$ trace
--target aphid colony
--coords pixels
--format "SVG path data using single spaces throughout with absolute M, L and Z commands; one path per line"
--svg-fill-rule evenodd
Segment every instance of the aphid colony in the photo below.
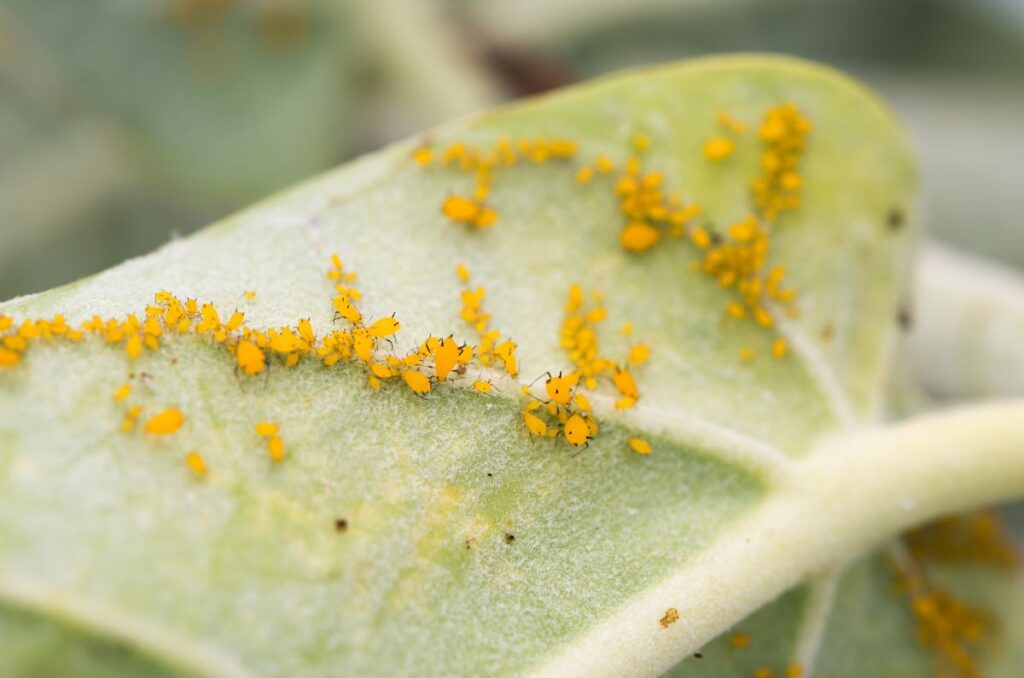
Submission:
M 643 156 L 651 146 L 650 137 L 637 133 L 631 140 L 633 152 L 622 164 L 603 154 L 575 168 L 575 180 L 582 185 L 604 178 L 616 197 L 623 221 L 619 236 L 621 248 L 633 253 L 647 252 L 665 238 L 686 239 L 701 255 L 692 268 L 714 279 L 734 297 L 724 305 L 728 317 L 740 321 L 749 319 L 769 331 L 777 324 L 773 309 L 795 316 L 795 291 L 784 286 L 785 267 L 769 265 L 770 239 L 774 223 L 783 212 L 799 207 L 803 181 L 798 168 L 812 124 L 791 102 L 768 108 L 758 129 L 762 150 L 758 175 L 751 183 L 752 213 L 720 231 L 700 221 L 701 205 L 684 200 L 679 193 L 667 193 L 663 172 L 644 168 Z M 497 212 L 484 201 L 490 196 L 492 178 L 497 170 L 523 163 L 542 164 L 550 160 L 570 160 L 578 157 L 577 143 L 563 139 L 500 140 L 492 147 L 473 147 L 458 141 L 441 148 L 421 147 L 412 153 L 416 163 L 424 167 L 437 165 L 474 173 L 476 184 L 473 196 L 453 195 L 446 197 L 440 210 L 451 221 L 487 229 L 497 221 Z M 747 126 L 724 110 L 716 118 L 722 133 L 704 142 L 703 155 L 715 164 L 731 157 Z M 776 335 L 769 351 L 775 359 L 783 359 L 789 351 L 786 340 Z M 747 363 L 757 357 L 755 349 L 744 346 L 739 357 Z
M 934 583 L 927 574 L 931 563 L 979 564 L 1012 573 L 1018 570 L 1020 563 L 1019 551 L 1003 531 L 997 514 L 989 509 L 957 516 L 946 517 L 908 533 L 905 540 L 907 550 L 890 559 L 893 577 L 893 590 L 896 595 L 905 596 L 916 625 L 915 634 L 919 645 L 933 653 L 937 675 L 948 675 L 963 678 L 980 678 L 982 674 L 976 658 L 980 650 L 993 642 L 998 627 L 992 613 L 959 599 L 953 592 Z
M 130 359 L 138 358 L 145 350 L 158 351 L 168 336 L 192 334 L 205 337 L 232 353 L 238 372 L 251 377 L 265 372 L 274 363 L 293 368 L 305 357 L 315 356 L 328 368 L 343 360 L 365 365 L 369 386 L 377 391 L 386 380 L 397 380 L 417 395 L 426 396 L 436 384 L 465 378 L 471 364 L 477 368 L 476 378 L 466 378 L 467 385 L 481 393 L 491 393 L 494 385 L 484 372 L 499 370 L 510 379 L 518 378 L 517 345 L 490 326 L 492 316 L 483 309 L 484 287 L 471 287 L 469 270 L 460 264 L 456 272 L 463 285 L 460 316 L 480 336 L 478 345 L 460 344 L 452 337 L 427 337 L 417 349 L 403 356 L 382 348 L 402 326 L 394 316 L 367 323 L 357 304 L 361 298 L 354 272 L 346 270 L 339 256 L 333 254 L 327 276 L 334 284 L 335 295 L 332 304 L 336 319 L 348 325 L 318 339 L 307 317 L 290 326 L 258 330 L 245 325 L 245 313 L 235 310 L 225 322 L 214 304 L 200 304 L 194 299 L 181 300 L 166 291 L 157 292 L 142 321 L 134 313 L 121 320 L 93 316 L 77 330 L 70 327 L 59 314 L 51 320 L 25 321 L 16 326 L 12 318 L 0 315 L 0 344 L 5 368 L 18 364 L 23 351 L 34 341 L 83 340 L 89 333 L 123 349 Z M 629 367 L 646 361 L 649 351 L 644 344 L 635 344 L 624 366 L 600 357 L 594 325 L 605 318 L 603 306 L 579 315 L 583 301 L 580 287 L 572 286 L 561 342 L 581 370 L 547 379 L 548 401 L 541 401 L 524 389 L 530 399 L 522 414 L 530 436 L 563 437 L 573 446 L 583 446 L 599 432 L 588 399 L 575 390 L 581 374 L 592 389 L 600 376 L 608 377 L 622 395 L 618 406 L 631 407 L 639 395 Z M 147 417 L 142 428 L 146 436 L 169 436 L 182 428 L 187 417 L 177 407 L 168 407 Z M 124 409 L 120 430 L 131 434 L 144 414 L 142 405 L 130 402 L 134 387 L 128 381 L 117 388 L 112 399 Z M 269 458 L 279 464 L 284 458 L 284 444 L 276 423 L 259 422 L 254 432 L 266 441 Z M 186 466 L 197 476 L 207 475 L 208 467 L 198 451 L 188 452 Z M 649 454 L 650 444 L 635 438 L 629 445 L 637 454 Z M 256 294 L 247 292 L 245 298 L 252 301 Z
M 573 158 L 577 152 L 577 142 L 564 139 L 513 139 L 501 138 L 491 147 L 473 147 L 461 142 L 453 143 L 440 152 L 425 146 L 414 151 L 413 159 L 421 167 L 437 166 L 456 169 L 474 176 L 474 190 L 468 195 L 450 195 L 443 201 L 441 212 L 452 221 L 466 224 L 475 229 L 486 229 L 492 227 L 499 219 L 499 213 L 487 203 L 493 179 L 499 170 L 522 164 L 542 165 L 552 160 L 563 161 Z

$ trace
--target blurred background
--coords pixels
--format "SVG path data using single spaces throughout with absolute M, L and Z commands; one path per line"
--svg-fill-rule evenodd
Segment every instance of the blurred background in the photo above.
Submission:
M 912 133 L 921 158 L 928 226 L 935 237 L 1024 268 L 1024 70 L 1024 0 L 284 0 L 0 0 L 0 299 L 42 290 L 89 275 L 203 226 L 281 188 L 396 139 L 470 111 L 631 66 L 732 51 L 773 51 L 808 57 L 845 69 L 880 91 L 900 113 Z

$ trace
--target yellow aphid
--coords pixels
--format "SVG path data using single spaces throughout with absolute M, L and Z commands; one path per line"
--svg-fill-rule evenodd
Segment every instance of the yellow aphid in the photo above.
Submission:
M 400 324 L 398 320 L 393 317 L 378 319 L 368 328 L 368 332 L 374 337 L 378 338 L 382 338 L 390 336 L 396 333 L 400 328 Z
M 595 172 L 593 167 L 585 166 L 579 169 L 576 174 L 576 181 L 581 184 L 585 184 L 589 182 L 593 179 Z
M 563 433 L 567 441 L 576 448 L 586 444 L 590 436 L 590 429 L 585 418 L 579 414 L 573 414 L 568 418 L 563 427 Z
M 260 422 L 255 425 L 255 432 L 262 437 L 269 437 L 278 433 L 279 428 L 276 423 L 268 422 Z
M 372 374 L 368 376 L 368 385 L 373 389 L 378 391 L 381 387 L 381 383 L 380 379 L 376 376 Z
M 627 442 L 632 451 L 640 455 L 649 455 L 652 451 L 652 447 L 649 442 L 641 438 L 635 437 L 630 437 Z
M 760 666 L 755 668 L 752 674 L 753 678 L 774 678 L 774 672 L 771 667 L 764 666 Z
M 536 437 L 544 437 L 547 433 L 547 425 L 544 420 L 528 411 L 524 410 L 522 413 L 523 420 L 530 435 Z
M 252 301 L 256 299 L 257 295 L 256 291 L 252 290 L 247 290 L 243 292 L 243 297 L 248 301 Z
M 300 337 L 311 346 L 316 342 L 316 335 L 312 328 L 311 322 L 309 320 L 304 318 L 298 322 L 297 327 Z
M 617 390 L 624 396 L 634 400 L 639 399 L 639 394 L 637 386 L 632 374 L 628 369 L 617 369 L 612 376 L 613 383 Z
M 137 334 L 132 334 L 126 342 L 125 347 L 127 355 L 131 358 L 137 358 L 142 352 L 143 345 L 141 336 Z
M 476 219 L 482 207 L 475 200 L 461 196 L 449 196 L 442 205 L 442 213 L 448 218 L 454 221 L 461 222 L 470 222 Z
M 125 432 L 129 432 L 133 430 L 136 422 L 141 413 L 141 406 L 137 405 L 133 405 L 128 411 L 122 421 L 121 429 Z
M 778 360 L 784 359 L 788 352 L 788 344 L 785 339 L 781 337 L 777 337 L 774 341 L 772 347 L 772 353 L 774 358 Z
M 347 320 L 351 323 L 357 325 L 362 322 L 362 316 L 360 311 L 354 306 L 346 295 L 336 296 L 333 302 L 333 306 L 339 315 Z
M 703 227 L 697 226 L 690 230 L 690 236 L 693 243 L 698 249 L 705 250 L 710 246 L 711 242 L 710 234 Z
M 197 476 L 202 476 L 207 473 L 208 469 L 202 456 L 196 451 L 190 451 L 186 457 L 186 463 L 189 469 Z
M 651 142 L 648 136 L 642 133 L 638 133 L 633 135 L 631 142 L 634 149 L 638 152 L 645 152 L 650 148 Z
M 635 365 L 640 365 L 646 362 L 650 356 L 650 348 L 645 344 L 641 342 L 633 345 L 630 350 L 627 359 L 630 364 Z
M 800 678 L 804 673 L 803 666 L 798 663 L 792 663 L 787 666 L 785 673 L 785 678 Z
M 113 399 L 118 402 L 125 400 L 132 392 L 132 385 L 129 383 L 124 383 L 116 390 L 113 396 Z
M 498 214 L 494 209 L 486 207 L 482 207 L 479 212 L 472 220 L 472 224 L 479 229 L 485 229 L 491 227 L 498 220 Z
M 411 390 L 418 395 L 424 395 L 430 392 L 431 388 L 431 383 L 429 378 L 423 373 L 413 370 L 402 372 L 402 379 Z
M 621 326 L 620 331 L 624 336 L 630 336 L 633 332 L 633 324 L 630 322 L 626 322 Z
M 742 649 L 747 647 L 750 643 L 751 637 L 748 633 L 742 632 L 738 632 L 730 635 L 729 642 L 730 646 L 737 649 Z
M 366 329 L 358 328 L 352 332 L 353 346 L 353 350 L 358 358 L 367 364 L 371 362 L 375 345 L 375 339 Z
M 576 405 L 581 411 L 588 412 L 592 411 L 592 406 L 590 402 L 583 393 L 576 393 L 574 397 L 574 401 Z
M 468 283 L 470 279 L 470 272 L 468 268 L 463 264 L 458 264 L 456 268 L 456 273 L 461 282 Z
M 283 462 L 285 449 L 283 441 L 281 437 L 277 435 L 272 435 L 268 441 L 268 453 L 271 460 L 275 463 Z
M 245 373 L 249 375 L 254 375 L 262 372 L 266 365 L 266 358 L 262 349 L 255 343 L 248 339 L 240 339 L 236 348 L 236 361 L 239 368 Z
M 708 160 L 715 161 L 720 161 L 730 156 L 733 152 L 735 148 L 735 142 L 729 138 L 716 137 L 708 140 L 705 144 L 703 150 L 705 156 Z
M 433 152 L 430 148 L 422 147 L 415 150 L 412 155 L 414 162 L 420 166 L 423 167 L 430 165 L 433 160 Z
M 442 340 L 434 355 L 436 377 L 440 381 L 445 381 L 448 375 L 455 366 L 458 361 L 460 349 L 453 338 L 450 336 Z
M 20 360 L 21 355 L 17 352 L 6 348 L 0 347 L 0 368 L 8 368 L 17 365 Z
M 556 377 L 550 377 L 545 383 L 546 391 L 550 399 L 560 405 L 567 406 L 571 399 L 573 390 L 576 386 L 580 375 L 576 372 L 572 372 L 564 376 L 560 374 Z
M 620 239 L 622 247 L 628 251 L 637 252 L 645 251 L 650 248 L 660 240 L 661 236 L 661 231 L 647 223 L 643 222 L 634 222 L 627 225 L 620 233 Z
M 727 304 L 726 309 L 727 314 L 736 319 L 743 319 L 746 314 L 745 307 L 739 302 L 733 301 Z
M 468 365 L 472 359 L 474 354 L 474 347 L 468 344 L 460 347 L 457 360 L 460 365 Z
M 145 425 L 145 431 L 150 434 L 157 435 L 167 435 L 176 432 L 184 423 L 185 417 L 181 411 L 176 408 L 172 407 L 164 410 L 150 418 Z
M 756 353 L 754 349 L 749 347 L 744 347 L 740 349 L 739 354 L 740 359 L 744 362 L 749 362 L 753 361 L 756 357 Z
M 628 396 L 623 397 L 615 401 L 615 408 L 620 409 L 629 409 L 635 406 L 636 402 L 636 399 Z
M 774 323 L 774 319 L 770 312 L 762 307 L 755 308 L 753 313 L 755 321 L 760 325 L 764 327 L 771 327 Z
M 492 390 L 492 386 L 491 382 L 487 381 L 482 381 L 478 380 L 473 382 L 473 388 L 479 392 L 484 393 L 490 393 Z
M 595 166 L 598 172 L 605 174 L 613 172 L 615 167 L 613 162 L 607 155 L 600 155 L 595 160 Z
M 372 362 L 370 365 L 370 370 L 373 375 L 381 379 L 387 379 L 393 377 L 394 373 L 390 367 L 383 363 Z

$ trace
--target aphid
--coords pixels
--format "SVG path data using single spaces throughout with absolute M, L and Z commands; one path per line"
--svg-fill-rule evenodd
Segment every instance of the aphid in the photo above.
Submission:
M 720 161 L 730 156 L 733 152 L 735 148 L 735 142 L 729 138 L 716 137 L 708 140 L 705 144 L 703 150 L 705 157 L 711 161 Z
M 174 433 L 183 425 L 185 418 L 182 412 L 176 408 L 170 407 L 160 412 L 149 419 L 145 425 L 145 431 L 150 434 L 159 435 L 165 435 Z
M 369 333 L 376 338 L 382 338 L 390 336 L 396 333 L 400 327 L 399 321 L 393 317 L 383 318 L 376 321 L 367 328 Z
M 431 383 L 429 378 L 423 373 L 413 370 L 408 370 L 401 373 L 403 380 L 410 389 L 417 395 L 425 395 L 431 391 Z
M 733 648 L 740 649 L 746 648 L 749 644 L 751 640 L 751 636 L 747 633 L 743 632 L 738 632 L 731 635 L 729 639 L 729 643 Z
M 121 429 L 125 432 L 131 432 L 134 428 L 136 422 L 141 413 L 142 409 L 140 405 L 133 405 L 126 414 L 122 421 Z
M 430 148 L 422 147 L 415 150 L 412 155 L 414 162 L 421 167 L 429 166 L 433 160 L 433 152 Z
M 297 327 L 300 337 L 311 346 L 316 343 L 316 336 L 309 319 L 307 317 L 299 320 Z
M 567 441 L 576 448 L 587 444 L 590 438 L 590 429 L 585 418 L 579 414 L 572 414 L 567 420 L 563 426 L 563 433 Z
M 472 385 L 475 390 L 482 393 L 492 393 L 492 383 L 489 381 L 484 381 L 478 380 L 474 381 Z
M 268 422 L 260 422 L 255 425 L 255 432 L 262 437 L 269 437 L 278 433 L 279 428 L 276 423 Z
M 739 350 L 739 355 L 740 359 L 744 362 L 749 362 L 753 361 L 756 357 L 756 353 L 754 349 L 749 347 L 744 347 Z
M 247 301 L 251 301 L 255 300 L 257 295 L 256 291 L 252 290 L 247 290 L 243 292 L 243 296 Z
M 372 359 L 373 351 L 375 347 L 375 341 L 372 335 L 364 328 L 356 328 L 352 333 L 353 345 L 353 349 L 357 357 L 364 362 L 370 363 Z
M 475 200 L 461 196 L 449 196 L 442 205 L 442 213 L 448 218 L 454 221 L 461 222 L 472 222 L 480 214 L 481 206 Z
M 646 151 L 650 148 L 651 142 L 647 135 L 641 133 L 637 133 L 632 136 L 631 143 L 635 151 L 642 153 Z
M 595 172 L 593 167 L 587 166 L 583 166 L 576 172 L 576 181 L 581 184 L 585 184 L 589 182 L 593 179 Z
M 573 399 L 575 403 L 577 408 L 584 412 L 592 412 L 592 405 L 583 393 L 577 392 Z
M 773 670 L 769 667 L 765 666 L 760 666 L 754 669 L 753 675 L 752 673 L 753 678 L 773 678 L 774 674 Z
M 650 349 L 646 344 L 641 342 L 633 345 L 629 352 L 627 360 L 631 365 L 640 365 L 646 362 L 650 356 Z
M 773 357 L 778 360 L 782 359 L 787 355 L 788 349 L 788 345 L 785 339 L 781 337 L 778 337 L 773 341 L 772 350 Z
M 453 337 L 450 336 L 442 340 L 434 355 L 436 377 L 440 381 L 445 381 L 448 375 L 455 366 L 459 358 L 460 350 Z
M 375 390 L 379 390 L 381 387 L 381 383 L 380 379 L 376 376 L 371 374 L 368 378 L 367 382 L 370 387 Z
M 787 666 L 785 673 L 785 678 L 800 678 L 804 673 L 802 664 L 796 663 L 792 663 Z
M 239 368 L 245 373 L 249 375 L 254 375 L 262 372 L 266 365 L 266 357 L 262 349 L 255 343 L 248 339 L 240 339 L 236 348 L 236 361 Z
M 118 402 L 125 400 L 132 392 L 132 385 L 129 383 L 124 383 L 116 390 L 113 396 L 113 399 Z
M 268 453 L 271 460 L 275 463 L 283 462 L 285 449 L 283 441 L 281 437 L 277 435 L 271 435 L 268 441 Z
M 186 457 L 186 463 L 189 469 L 197 476 L 202 476 L 206 474 L 208 470 L 207 466 L 202 456 L 196 451 L 190 451 Z
M 630 370 L 626 369 L 617 368 L 612 376 L 613 383 L 617 390 L 625 397 L 635 400 L 639 399 L 639 392 L 635 381 Z
M 576 386 L 579 379 L 579 373 L 574 371 L 564 376 L 560 372 L 557 377 L 549 377 L 545 383 L 546 391 L 550 399 L 560 405 L 565 406 L 569 404 L 572 397 L 572 393 Z
M 529 433 L 532 437 L 544 437 L 547 433 L 547 425 L 545 421 L 539 417 L 524 409 L 521 413 L 525 424 Z
M 0 347 L 0 368 L 7 368 L 17 365 L 21 357 L 19 353 L 8 349 Z
M 652 451 L 652 447 L 649 442 L 641 438 L 635 437 L 630 437 L 627 442 L 632 451 L 640 455 L 649 455 Z
M 470 278 L 470 271 L 465 265 L 460 263 L 456 268 L 456 273 L 461 282 L 465 284 L 469 282 Z
M 648 250 L 660 240 L 661 236 L 661 231 L 648 223 L 642 222 L 634 222 L 627 225 L 620 233 L 620 239 L 622 247 L 627 250 L 633 252 L 640 252 Z
M 339 295 L 333 299 L 333 306 L 339 315 L 347 320 L 354 325 L 359 325 L 362 321 L 362 314 L 351 302 L 348 296 L 344 295 Z

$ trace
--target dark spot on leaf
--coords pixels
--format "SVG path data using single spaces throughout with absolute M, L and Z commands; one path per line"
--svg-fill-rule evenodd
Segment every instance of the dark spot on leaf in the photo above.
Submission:
M 905 217 L 902 211 L 898 208 L 894 208 L 890 210 L 887 219 L 887 223 L 890 230 L 897 231 L 901 229 L 905 222 Z
M 901 305 L 897 312 L 897 321 L 900 328 L 906 332 L 911 330 L 913 326 L 913 315 L 908 307 Z
M 834 337 L 835 332 L 834 328 L 831 324 L 827 324 L 821 328 L 821 337 L 822 341 L 826 342 L 830 342 Z
M 489 472 L 486 473 L 487 477 L 493 477 L 493 473 Z
M 346 519 L 341 518 L 334 521 L 335 532 L 342 533 L 347 531 L 348 527 L 348 523 Z
M 697 652 L 693 654 L 693 657 L 696 659 L 701 659 L 703 658 L 703 654 L 701 652 Z
M 513 543 L 515 539 L 515 535 L 511 533 L 507 532 L 504 535 L 505 542 L 509 544 Z

